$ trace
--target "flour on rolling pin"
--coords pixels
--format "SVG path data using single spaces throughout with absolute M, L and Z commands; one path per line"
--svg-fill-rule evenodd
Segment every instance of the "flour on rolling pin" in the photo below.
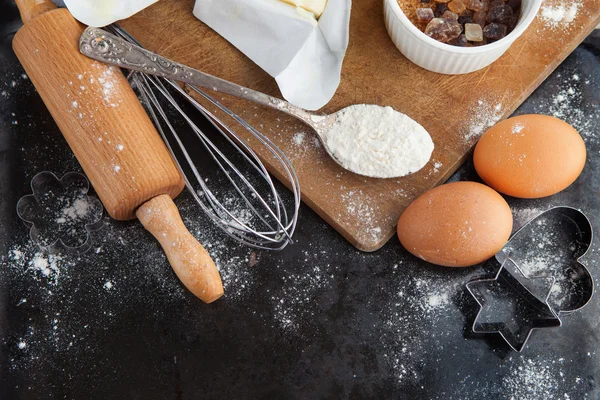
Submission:
M 85 72 L 78 74 L 74 74 L 73 79 L 68 81 L 68 85 L 74 87 L 80 97 L 88 90 L 93 90 L 104 102 L 107 107 L 116 107 L 124 101 L 119 97 L 115 87 L 118 83 L 117 77 L 121 74 L 118 68 L 112 66 L 108 67 L 97 62 L 93 62 L 91 66 L 95 69 L 90 72 Z M 82 105 L 80 101 L 74 100 L 71 104 L 73 109 L 80 108 Z M 75 97 L 68 93 L 66 97 Z M 78 118 L 84 118 L 83 113 Z
M 172 199 L 183 190 L 185 183 L 167 148 L 125 76 L 116 69 L 91 60 L 80 53 L 78 43 L 84 28 L 71 15 L 66 9 L 57 9 L 50 0 L 16 0 L 24 24 L 12 39 L 14 51 L 78 160 L 111 217 L 120 220 L 133 219 L 139 213 L 142 224 L 159 240 L 175 272 L 189 290 L 205 302 L 212 302 L 223 294 L 221 279 L 214 263 L 201 245 L 187 230 Z M 155 214 L 162 212 L 161 218 L 153 218 L 145 213 L 147 209 L 155 210 Z M 180 243 L 180 246 L 172 246 L 173 242 Z
M 398 177 L 407 175 L 418 171 L 430 160 L 434 145 L 427 131 L 419 124 L 407 116 L 388 107 L 361 104 L 348 107 L 338 114 L 326 139 L 327 146 L 339 162 L 345 167 L 363 175 L 380 178 Z

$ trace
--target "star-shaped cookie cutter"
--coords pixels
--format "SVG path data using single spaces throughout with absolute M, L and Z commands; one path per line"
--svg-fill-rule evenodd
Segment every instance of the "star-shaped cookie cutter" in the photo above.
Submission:
M 553 309 L 548 302 L 555 280 L 554 278 L 532 278 L 532 280 L 543 281 L 539 287 L 546 287 L 545 293 L 541 299 L 531 291 L 512 273 L 505 268 L 506 264 L 512 264 L 514 270 L 520 270 L 511 259 L 507 258 L 505 263 L 501 265 L 495 277 L 488 279 L 481 279 L 472 281 L 466 284 L 467 289 L 479 305 L 479 310 L 472 326 L 472 332 L 481 334 L 498 333 L 512 349 L 518 352 L 522 351 L 532 333 L 536 329 L 560 327 L 562 323 L 558 315 Z M 515 309 L 511 310 L 512 316 L 503 315 L 506 318 L 492 318 L 487 314 L 488 308 L 500 305 L 501 303 L 510 305 Z M 505 297 L 499 301 L 500 297 L 509 293 L 513 294 Z M 494 314 L 498 315 L 498 309 Z
M 522 351 L 534 330 L 562 326 L 561 314 L 567 314 L 579 310 L 589 303 L 594 293 L 594 283 L 590 273 L 581 261 L 589 249 L 593 239 L 593 230 L 589 219 L 579 210 L 569 207 L 556 207 L 546 211 L 527 223 L 514 234 L 502 250 L 495 255 L 493 262 L 500 266 L 494 278 L 475 279 L 467 283 L 466 288 L 479 305 L 479 310 L 471 328 L 473 333 L 482 334 L 494 333 L 500 335 L 514 351 Z M 537 242 L 530 236 L 536 234 L 535 226 L 542 226 L 544 221 L 551 221 L 550 228 L 555 228 L 564 236 L 556 235 L 555 240 L 559 245 L 569 237 L 572 243 L 572 262 L 565 266 L 559 264 L 557 268 L 566 268 L 573 277 L 573 295 L 568 295 L 566 305 L 553 300 L 556 278 L 547 271 L 538 272 L 536 276 L 528 276 L 519 265 L 516 259 L 523 259 L 524 254 L 515 253 L 515 249 L 520 250 Z

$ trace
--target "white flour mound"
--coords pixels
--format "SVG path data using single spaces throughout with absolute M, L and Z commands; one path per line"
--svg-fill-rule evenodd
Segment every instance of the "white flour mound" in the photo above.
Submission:
M 346 168 L 358 174 L 379 178 L 401 177 L 417 171 L 424 167 L 430 159 L 434 146 L 430 136 L 426 130 L 414 120 L 390 107 L 384 107 L 360 104 L 348 107 L 342 110 L 338 115 L 326 139 L 328 148 L 337 160 Z

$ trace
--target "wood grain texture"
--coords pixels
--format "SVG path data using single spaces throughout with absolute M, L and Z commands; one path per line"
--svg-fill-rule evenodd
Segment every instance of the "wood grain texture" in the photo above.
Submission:
M 25 24 L 39 16 L 49 11 L 53 10 L 57 8 L 53 2 L 49 0 L 14 0 L 17 5 L 20 13 L 21 19 Z
M 400 214 L 416 196 L 446 180 L 464 161 L 480 135 L 493 123 L 510 115 L 529 95 L 589 33 L 600 21 L 600 0 L 582 0 L 576 19 L 567 25 L 550 26 L 539 16 L 521 38 L 496 62 L 481 71 L 461 76 L 440 75 L 421 69 L 403 57 L 390 40 L 384 27 L 381 0 L 353 1 L 349 47 L 343 67 L 341 84 L 335 96 L 321 112 L 330 113 L 352 104 L 363 103 L 390 105 L 421 123 L 430 132 L 436 146 L 430 163 L 418 173 L 399 179 L 380 180 L 361 177 L 343 170 L 330 159 L 316 143 L 308 129 L 285 115 L 232 98 L 223 98 L 225 103 L 268 136 L 289 156 L 297 171 L 301 183 L 303 200 L 356 247 L 365 251 L 375 251 L 395 234 L 395 226 Z M 162 0 L 141 13 L 123 22 L 123 26 L 149 49 L 208 73 L 281 98 L 274 80 L 216 33 L 192 16 L 193 0 Z M 280 179 L 284 176 L 259 145 L 248 138 L 243 129 L 234 129 L 263 156 L 271 172 Z M 562 0 L 545 0 L 543 7 L 571 4 Z
M 13 41 L 13 47 L 19 59 L 77 158 L 110 215 L 119 220 L 135 218 L 135 210 L 146 201 L 158 195 L 167 194 L 174 198 L 180 193 L 184 186 L 183 180 L 163 142 L 126 79 L 119 70 L 94 61 L 80 54 L 78 48 L 79 37 L 85 28 L 73 19 L 66 9 L 56 9 L 30 21 L 17 32 Z

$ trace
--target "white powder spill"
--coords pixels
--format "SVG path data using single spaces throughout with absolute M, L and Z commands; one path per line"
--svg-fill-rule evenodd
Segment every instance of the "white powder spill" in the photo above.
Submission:
M 107 290 L 111 290 L 114 286 L 114 284 L 110 281 L 108 281 L 104 283 L 103 287 Z
M 489 128 L 498 122 L 502 117 L 504 113 L 503 105 L 499 103 L 490 102 L 486 100 L 479 99 L 473 107 L 471 107 L 472 110 L 470 119 L 468 119 L 467 124 L 463 129 L 462 135 L 465 141 L 469 145 L 473 145 L 485 132 Z
M 536 217 L 543 212 L 546 207 L 542 209 L 534 207 L 525 207 L 523 208 L 512 208 L 513 217 L 514 223 L 514 228 L 518 228 L 524 225 L 528 222 Z
M 570 0 L 558 5 L 554 5 L 546 3 L 542 5 L 539 16 L 543 21 L 545 26 L 551 29 L 556 29 L 568 27 L 576 18 L 579 10 L 582 5 L 580 1 L 574 0 Z
M 14 260 L 16 261 L 21 260 L 23 256 L 23 252 L 17 249 L 12 249 L 9 253 L 9 257 Z
M 295 145 L 299 146 L 303 145 L 305 138 L 306 134 L 303 132 L 296 132 L 298 133 L 294 134 L 293 141 Z
M 19 341 L 17 345 L 19 349 L 23 350 L 24 349 L 27 347 L 27 343 L 23 341 Z
M 275 293 L 270 297 L 274 306 L 274 315 L 275 321 L 284 332 L 301 334 L 300 329 L 308 320 L 315 317 L 314 309 L 311 306 L 315 300 L 313 295 L 320 290 L 327 288 L 334 278 L 334 275 L 325 273 L 319 266 L 315 266 L 311 267 L 307 265 L 298 273 L 288 273 L 283 276 L 283 285 L 282 290 Z M 336 267 L 327 264 L 326 269 L 330 271 Z
M 424 278 L 415 278 L 413 282 L 420 296 L 424 296 L 422 300 L 415 303 L 425 312 L 429 314 L 442 310 L 450 304 L 450 296 L 460 289 L 455 285 L 440 285 L 439 282 L 432 282 L 431 280 Z
M 33 266 L 37 269 L 41 271 L 47 276 L 49 274 L 48 270 L 49 264 L 47 259 L 43 258 L 43 256 L 38 254 L 34 259 L 33 262 Z
M 326 138 L 328 148 L 339 162 L 346 168 L 356 173 L 363 175 L 382 178 L 401 177 L 420 170 L 430 159 L 434 146 L 430 136 L 422 126 L 407 116 L 396 111 L 392 108 L 361 104 L 348 107 L 338 113 L 337 117 Z
M 449 332 L 437 331 L 439 323 L 447 318 L 457 318 L 457 307 L 453 300 L 463 289 L 462 285 L 454 281 L 449 282 L 441 277 L 430 274 L 426 271 L 421 272 L 418 278 L 407 278 L 404 271 L 412 266 L 401 263 L 393 266 L 394 275 L 398 282 L 389 306 L 386 306 L 383 334 L 381 340 L 383 347 L 383 356 L 392 370 L 394 379 L 400 384 L 405 384 L 421 381 L 420 373 L 422 365 L 444 351 L 443 347 L 438 340 L 431 340 L 431 334 L 460 336 L 460 332 Z M 432 349 L 434 353 L 430 354 L 425 349 Z
M 524 128 L 524 127 L 525 126 L 520 123 L 516 123 L 512 126 L 511 131 L 513 134 L 517 134 L 521 132 Z
M 119 165 L 115 165 L 113 168 L 113 169 L 117 174 L 121 169 L 121 167 Z
M 125 147 L 121 144 L 119 144 L 116 146 L 117 150 L 118 151 L 123 151 Z
M 584 100 L 583 92 L 588 90 L 589 81 L 584 81 L 580 79 L 579 74 L 573 74 L 557 75 L 560 80 L 558 85 L 558 90 L 549 98 L 539 99 L 534 105 L 534 112 L 538 113 L 551 115 L 568 123 L 575 128 L 584 139 L 588 145 L 597 145 L 600 141 L 600 133 L 594 127 L 594 121 L 600 120 L 600 104 Z
M 120 72 L 118 68 L 111 66 L 107 68 L 105 65 L 95 62 L 91 65 L 96 69 L 100 70 L 100 74 L 96 78 L 101 87 L 101 94 L 104 101 L 109 107 L 117 107 L 123 100 L 118 98 L 116 91 L 116 86 Z M 90 83 L 94 83 L 94 77 L 90 77 Z
M 78 198 L 74 201 L 72 205 L 63 209 L 62 213 L 65 219 L 75 220 L 84 218 L 88 216 L 91 211 L 92 206 L 87 197 L 82 196 Z
M 376 197 L 369 196 L 363 190 L 358 189 L 351 190 L 346 193 L 341 195 L 341 201 L 345 208 L 346 213 L 351 215 L 355 222 L 355 226 L 357 229 L 357 237 L 364 243 L 369 243 L 376 244 L 383 240 L 381 227 L 379 221 L 381 217 L 379 210 L 379 204 Z
M 11 268 L 17 268 L 27 273 L 31 273 L 34 278 L 38 280 L 44 279 L 48 285 L 56 286 L 60 282 L 61 272 L 65 263 L 61 254 L 45 254 L 38 251 L 34 245 L 31 243 L 25 246 L 19 246 L 15 247 L 9 251 L 8 256 L 9 264 Z
M 568 381 L 566 377 L 568 370 L 565 359 L 561 358 L 537 359 L 524 357 L 513 359 L 514 363 L 509 372 L 503 379 L 502 384 L 504 393 L 509 400 L 543 400 L 573 399 L 581 397 L 572 397 L 568 392 L 578 388 L 584 385 L 582 378 L 577 377 Z

